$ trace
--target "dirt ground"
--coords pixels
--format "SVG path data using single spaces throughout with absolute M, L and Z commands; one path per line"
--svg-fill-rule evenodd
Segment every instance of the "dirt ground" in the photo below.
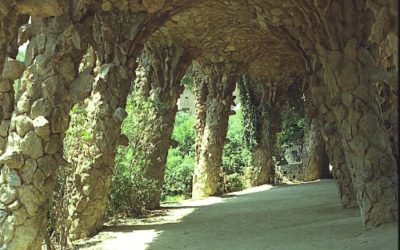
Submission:
M 316 182 L 301 184 L 277 186 L 266 185 L 230 194 L 223 197 L 212 197 L 199 201 L 193 201 L 189 200 L 174 204 L 165 205 L 163 210 L 157 211 L 150 217 L 145 219 L 127 220 L 112 226 L 106 226 L 102 232 L 90 239 L 76 242 L 78 249 L 104 249 L 121 250 L 125 249 L 136 250 L 146 249 L 163 250 L 169 249 L 212 250 L 236 249 L 245 250 L 281 250 L 302 249 L 307 250 L 318 249 L 385 250 L 398 249 L 398 224 L 390 224 L 369 230 L 364 230 L 358 209 L 348 210 L 341 209 L 334 180 L 323 180 Z

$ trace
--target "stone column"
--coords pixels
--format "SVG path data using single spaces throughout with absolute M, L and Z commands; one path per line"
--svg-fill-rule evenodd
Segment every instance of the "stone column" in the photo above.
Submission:
M 137 84 L 141 86 L 137 93 L 144 100 L 152 103 L 149 111 L 145 135 L 140 143 L 134 143 L 134 145 L 144 145 L 144 147 L 135 150 L 141 150 L 142 154 L 140 157 L 142 162 L 147 162 L 144 167 L 143 172 L 146 179 L 155 183 L 156 190 L 152 194 L 149 202 L 145 205 L 147 209 L 154 209 L 160 207 L 161 191 L 164 180 L 168 150 L 172 144 L 171 137 L 174 126 L 177 109 L 177 101 L 184 88 L 181 81 L 187 69 L 191 62 L 192 56 L 182 47 L 177 44 L 168 45 L 162 38 L 148 41 L 145 45 L 145 51 L 142 62 L 144 67 L 146 81 Z
M 326 131 L 325 134 L 326 140 L 324 141 L 329 141 L 326 146 L 326 148 L 332 167 L 332 174 L 336 182 L 337 187 L 340 200 L 343 208 L 354 208 L 358 207 L 356 193 L 350 171 L 346 164 L 346 160 L 344 155 L 343 148 L 340 143 L 336 129 L 332 131 Z M 327 130 L 331 129 L 328 126 Z M 335 133 L 330 135 L 330 132 Z
M 145 18 L 126 11 L 109 11 L 96 13 L 96 20 L 93 27 L 93 36 L 98 46 L 96 51 L 97 59 L 96 76 L 90 96 L 85 102 L 87 115 L 84 126 L 91 138 L 75 138 L 76 151 L 70 159 L 73 169 L 72 174 L 68 178 L 66 199 L 68 199 L 68 217 L 60 223 L 65 223 L 69 239 L 74 240 L 92 236 L 101 229 L 106 211 L 110 185 L 115 163 L 117 146 L 122 143 L 127 147 L 127 137 L 121 134 L 121 125 L 127 114 L 125 110 L 126 100 L 129 93 L 132 80 L 135 76 L 136 62 L 136 54 L 131 55 L 122 53 L 122 51 L 128 51 L 136 35 L 139 31 L 137 21 Z
M 192 195 L 194 199 L 199 199 L 217 194 L 220 190 L 220 169 L 222 162 L 222 153 L 226 138 L 229 115 L 233 102 L 233 98 L 232 94 L 235 87 L 235 79 L 236 81 L 232 65 L 220 64 L 208 65 L 202 69 L 207 77 L 207 87 L 208 91 L 207 95 L 205 119 L 200 117 L 197 119 L 197 127 L 204 128 L 202 132 L 196 134 L 196 137 L 202 136 L 202 138 L 196 138 L 196 151 L 197 156 L 193 179 L 193 191 Z M 197 111 L 197 114 L 201 114 L 203 111 Z M 204 124 L 200 125 L 203 120 Z M 201 143 L 199 147 L 197 143 Z
M 322 109 L 329 109 L 325 106 L 331 106 L 334 116 L 331 126 L 336 127 L 338 131 L 339 143 L 343 150 L 346 162 L 352 178 L 364 225 L 369 226 L 374 226 L 398 220 L 398 185 L 396 160 L 392 149 L 388 130 L 384 126 L 381 109 L 376 88 L 373 84 L 383 79 L 389 79 L 395 75 L 378 65 L 374 48 L 391 33 L 396 33 L 397 14 L 394 10 L 397 5 L 397 1 L 389 0 L 384 0 L 377 4 L 370 1 L 355 2 L 345 1 L 326 6 L 316 1 L 313 6 L 318 10 L 315 16 L 322 25 L 315 34 L 316 39 L 315 48 L 322 67 L 322 77 L 326 90 L 326 100 L 322 104 Z
M 253 120 L 254 131 L 255 135 L 246 135 L 252 138 L 253 142 L 248 141 L 250 154 L 250 166 L 245 169 L 245 186 L 250 187 L 271 183 L 271 178 L 273 163 L 273 156 L 276 150 L 276 136 L 280 126 L 280 115 L 283 105 L 282 101 L 286 91 L 286 85 L 282 82 L 273 82 L 265 80 L 259 80 L 255 81 L 246 76 L 242 79 L 244 86 L 239 90 L 245 92 L 250 100 L 241 100 L 250 104 L 242 103 L 244 119 Z M 251 105 L 250 108 L 245 106 Z
M 325 50 L 319 46 L 319 53 L 322 57 L 323 73 L 323 78 L 327 85 L 330 96 L 330 102 L 340 136 L 340 140 L 346 160 L 346 164 L 349 168 L 357 194 L 358 202 L 364 222 L 367 226 L 396 221 L 398 214 L 397 166 L 389 138 L 388 132 L 385 128 L 381 113 L 381 108 L 377 99 L 378 95 L 375 87 L 371 84 L 380 70 L 371 67 L 372 63 L 368 58 L 373 58 L 366 49 L 354 39 L 348 39 L 343 50 Z
M 68 113 L 72 105 L 72 98 L 74 94 L 71 88 L 82 83 L 74 80 L 78 78 L 78 68 L 85 44 L 81 41 L 80 36 L 70 18 L 68 14 L 52 18 L 32 18 L 32 25 L 35 31 L 27 50 L 27 56 L 25 62 L 27 66 L 22 78 L 22 93 L 16 104 L 15 110 L 12 117 L 5 153 L 0 156 L 0 163 L 5 164 L 1 171 L 1 196 L 0 201 L 1 205 L 0 244 L 4 249 L 40 249 L 47 226 L 47 212 L 56 179 L 58 166 L 65 164 L 62 151 L 64 135 L 69 123 Z
M 198 165 L 200 158 L 201 142 L 203 137 L 206 120 L 208 88 L 207 83 L 207 77 L 203 75 L 199 67 L 201 67 L 197 64 L 193 64 L 193 73 L 194 87 L 195 105 L 196 113 L 195 136 L 195 164 Z
M 12 114 L 14 110 L 14 89 L 13 85 L 15 80 L 20 78 L 25 68 L 24 63 L 19 62 L 14 59 L 7 57 L 4 65 L 2 74 L 0 78 L 0 155 L 4 153 L 8 135 Z
M 332 166 L 332 174 L 335 179 L 341 203 L 343 208 L 353 208 L 358 206 L 357 204 L 356 193 L 349 167 L 347 166 L 342 144 L 340 142 L 340 136 L 335 119 L 335 115 L 330 104 L 330 102 L 326 101 L 327 95 L 327 89 L 321 79 L 321 72 L 315 72 L 310 79 L 310 87 L 309 97 L 307 100 L 309 107 L 307 111 L 307 116 L 319 123 L 317 125 L 320 129 L 321 135 L 324 141 L 326 153 L 328 154 L 329 162 Z M 320 103 L 326 103 L 323 105 Z
M 102 64 L 99 68 L 99 73 L 96 78 L 90 98 L 87 101 L 87 116 L 86 125 L 91 138 L 90 140 L 82 138 L 78 139 L 79 147 L 76 158 L 71 160 L 75 170 L 68 178 L 68 187 L 67 196 L 69 205 L 68 208 L 68 218 L 65 223 L 70 224 L 68 234 L 71 240 L 92 236 L 102 227 L 107 205 L 109 188 L 113 171 L 117 146 L 122 138 L 121 131 L 121 125 L 126 115 L 125 106 L 132 76 L 126 65 L 111 64 Z
M 250 161 L 251 173 L 247 181 L 248 181 L 247 186 L 252 187 L 261 185 L 271 183 L 271 177 L 273 164 L 273 160 L 272 158 L 275 152 L 276 142 L 276 136 L 280 126 L 280 116 L 281 108 L 278 104 L 273 104 L 265 110 L 260 118 L 259 133 L 260 138 L 258 145 L 251 150 Z
M 318 118 L 313 116 L 317 113 L 316 107 L 312 107 L 312 104 L 308 103 L 306 113 L 306 123 L 304 139 L 303 150 L 302 162 L 303 168 L 303 181 L 312 181 L 323 178 L 327 178 L 329 175 L 329 160 L 328 156 L 326 152 L 324 139 L 323 139 L 317 119 Z
M 5 6 L 5 10 L 0 10 L 0 74 L 3 70 L 3 68 L 8 52 L 7 54 L 8 47 L 9 33 L 8 26 L 10 22 L 9 19 L 9 14 L 10 9 Z

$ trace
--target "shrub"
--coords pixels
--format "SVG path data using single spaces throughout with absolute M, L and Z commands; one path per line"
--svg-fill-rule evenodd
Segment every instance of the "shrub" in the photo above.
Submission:
M 143 169 L 148 163 L 145 156 L 147 147 L 146 143 L 148 134 L 146 131 L 151 118 L 148 114 L 150 114 L 153 107 L 154 103 L 144 100 L 137 96 L 129 95 L 126 108 L 128 115 L 123 124 L 122 131 L 129 139 L 129 147 L 119 146 L 117 150 L 114 172 L 111 184 L 108 211 L 108 216 L 118 215 L 134 216 L 138 216 L 145 213 L 145 203 L 146 205 L 156 190 L 156 186 L 154 182 L 147 179 L 143 176 Z
M 223 187 L 224 192 L 237 191 L 243 189 L 243 185 L 241 180 L 244 172 L 244 168 L 247 166 L 249 159 L 249 152 L 246 145 L 243 141 L 243 121 L 242 110 L 238 109 L 236 114 L 230 117 L 228 127 L 227 142 L 224 146 L 223 157 L 222 171 Z
M 119 147 L 117 155 L 115 168 L 110 191 L 110 197 L 107 216 L 121 215 L 128 216 L 137 216 L 145 214 L 146 210 L 145 206 L 152 196 L 156 189 L 155 183 L 147 179 L 142 175 L 143 171 L 140 165 L 130 164 L 132 155 L 132 150 L 121 147 Z
M 178 146 L 175 148 L 170 148 L 168 153 L 166 174 L 164 184 L 162 190 L 162 199 L 166 201 L 169 197 L 178 196 L 186 198 L 191 197 L 192 189 L 192 182 L 194 167 L 194 163 L 195 151 L 194 147 L 195 141 L 195 131 L 194 127 L 195 121 L 195 117 L 189 113 L 183 112 L 178 112 L 175 121 L 175 126 L 173 131 L 172 138 L 178 142 Z

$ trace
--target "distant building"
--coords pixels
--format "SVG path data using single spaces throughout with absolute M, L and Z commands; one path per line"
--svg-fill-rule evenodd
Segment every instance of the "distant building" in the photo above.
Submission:
M 189 88 L 185 88 L 185 89 L 178 100 L 177 104 L 178 106 L 178 111 L 184 111 L 189 113 L 190 114 L 195 115 L 196 111 L 195 110 L 195 105 L 196 103 L 194 94 Z M 235 101 L 234 99 L 235 105 L 234 110 L 237 110 L 240 106 L 239 97 L 239 89 L 235 88 L 233 95 L 236 96 Z
M 185 89 L 178 100 L 177 104 L 178 106 L 178 110 L 181 111 L 185 111 L 189 113 L 190 114 L 195 115 L 195 97 L 191 90 L 188 89 L 190 88 L 185 88 Z

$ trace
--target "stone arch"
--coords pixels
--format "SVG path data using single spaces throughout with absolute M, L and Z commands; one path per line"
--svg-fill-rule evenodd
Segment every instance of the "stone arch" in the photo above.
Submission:
M 384 82 L 394 89 L 398 72 L 396 43 L 397 39 L 397 1 L 387 0 L 376 3 L 370 0 L 350 1 L 269 1 L 253 0 L 244 2 L 203 0 L 199 1 L 113 1 L 91 2 L 50 0 L 35 2 L 29 1 L 1 2 L 0 53 L 0 69 L 4 65 L 6 50 L 15 51 L 15 45 L 7 40 L 22 23 L 11 25 L 12 32 L 8 31 L 4 24 L 10 22 L 7 12 L 32 16 L 32 23 L 26 33 L 30 40 L 23 78 L 22 93 L 13 110 L 7 110 L 8 114 L 13 113 L 7 135 L 4 153 L 0 156 L 2 184 L 1 209 L 0 244 L 6 248 L 15 249 L 39 248 L 46 222 L 46 205 L 53 189 L 58 166 L 65 165 L 62 156 L 62 141 L 69 122 L 68 114 L 71 107 L 77 100 L 71 88 L 82 75 L 79 71 L 79 63 L 89 43 L 100 52 L 101 63 L 126 63 L 123 58 L 133 57 L 126 61 L 133 67 L 135 57 L 151 34 L 157 30 L 169 34 L 176 44 L 189 45 L 199 50 L 207 65 L 242 65 L 266 78 L 285 73 L 285 77 L 306 73 L 319 80 L 310 83 L 310 98 L 319 107 L 318 114 L 325 123 L 321 126 L 331 159 L 341 156 L 346 160 L 336 163 L 350 191 L 352 184 L 362 216 L 365 225 L 372 226 L 398 220 L 397 162 L 395 152 L 398 142 L 393 137 L 393 130 L 385 127 L 385 119 L 375 83 Z M 98 47 L 91 38 L 94 13 L 117 11 L 128 11 L 132 13 L 137 33 L 124 33 L 132 41 L 128 49 L 115 49 L 111 41 L 99 41 L 103 46 Z M 209 66 L 208 76 L 216 75 L 214 82 L 229 82 L 229 77 L 213 72 Z M 200 196 L 213 194 L 214 190 L 209 191 L 199 190 Z M 79 98 L 87 97 L 90 91 L 79 91 Z M 393 127 L 397 127 L 397 120 L 390 118 Z M 397 108 L 395 104 L 393 109 L 386 109 L 390 115 Z M 113 30 L 105 29 L 101 32 L 112 34 Z M 353 201 L 353 195 L 349 195 L 348 201 Z M 329 143 L 329 137 L 336 139 Z M 136 19 L 142 14 L 144 19 Z M 34 149 L 28 145 L 38 145 Z

